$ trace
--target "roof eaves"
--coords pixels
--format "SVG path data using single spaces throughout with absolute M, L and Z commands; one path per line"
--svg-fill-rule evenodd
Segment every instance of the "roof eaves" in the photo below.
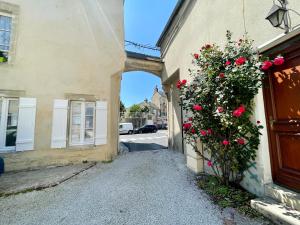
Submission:
M 181 8 L 183 5 L 183 3 L 187 0 L 178 0 L 178 1 L 168 21 L 158 40 L 156 44 L 157 47 L 161 47 L 161 45 L 165 37 L 173 22 L 176 16 L 179 12 Z

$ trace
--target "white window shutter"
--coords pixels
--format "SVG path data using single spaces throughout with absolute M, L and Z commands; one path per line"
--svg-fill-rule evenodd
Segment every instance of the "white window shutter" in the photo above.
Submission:
M 17 132 L 16 147 L 16 151 L 24 151 L 33 150 L 34 148 L 35 123 L 36 117 L 36 98 L 20 98 L 19 101 L 19 112 L 18 121 Z
M 95 145 L 105 145 L 107 142 L 107 102 L 99 101 L 97 101 L 96 104 L 96 130 L 95 141 Z
M 67 136 L 67 129 L 68 109 L 68 100 L 56 99 L 54 102 L 53 112 L 52 129 L 51 148 L 66 148 Z

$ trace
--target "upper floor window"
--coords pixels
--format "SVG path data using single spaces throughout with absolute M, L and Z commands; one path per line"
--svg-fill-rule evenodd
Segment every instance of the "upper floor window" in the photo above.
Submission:
M 1 52 L 6 59 L 8 58 L 8 56 L 10 48 L 11 36 L 12 18 L 11 16 L 3 14 L 0 11 L 0 58 L 1 56 Z

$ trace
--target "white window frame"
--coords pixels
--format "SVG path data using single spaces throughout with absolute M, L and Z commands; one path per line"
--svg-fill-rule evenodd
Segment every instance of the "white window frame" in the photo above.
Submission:
M 69 126 L 69 146 L 78 146 L 93 145 L 95 144 L 96 126 L 96 102 L 90 101 L 83 101 L 73 100 L 75 101 L 70 101 Z M 72 142 L 72 130 L 73 110 L 73 104 L 71 103 L 80 103 L 81 105 L 81 111 L 80 118 L 81 122 L 80 131 L 80 141 L 78 142 Z M 86 123 L 86 104 L 87 104 L 92 102 L 94 110 L 93 111 L 93 138 L 89 140 L 86 140 L 85 137 L 85 130 L 89 128 L 87 128 L 85 127 Z
M 1 50 L 0 48 L 0 51 L 7 53 L 8 60 L 8 62 L 10 58 L 10 54 L 12 46 L 13 32 L 13 22 L 15 18 L 16 17 L 12 14 L 6 13 L 1 11 L 1 8 L 0 10 L 0 16 L 10 17 L 11 19 L 11 26 L 9 31 L 10 33 L 10 38 L 9 47 L 8 45 L 9 50 Z M 4 31 L 8 32 L 5 30 L 1 30 L 0 28 L 0 31 Z
M 1 109 L 0 124 L 0 152 L 9 152 L 16 151 L 16 146 L 6 146 L 6 139 L 7 127 L 8 111 L 9 105 L 9 101 L 19 101 L 19 99 L 17 98 L 1 98 L 2 104 L 0 105 Z M 19 110 L 18 113 L 19 115 Z M 18 124 L 17 125 L 18 127 Z

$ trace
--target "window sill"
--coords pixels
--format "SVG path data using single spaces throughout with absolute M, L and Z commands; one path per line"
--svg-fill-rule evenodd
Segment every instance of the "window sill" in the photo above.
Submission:
M 65 149 L 68 150 L 96 150 L 96 145 L 92 144 L 85 144 L 81 145 L 77 144 L 79 145 L 70 145 Z

